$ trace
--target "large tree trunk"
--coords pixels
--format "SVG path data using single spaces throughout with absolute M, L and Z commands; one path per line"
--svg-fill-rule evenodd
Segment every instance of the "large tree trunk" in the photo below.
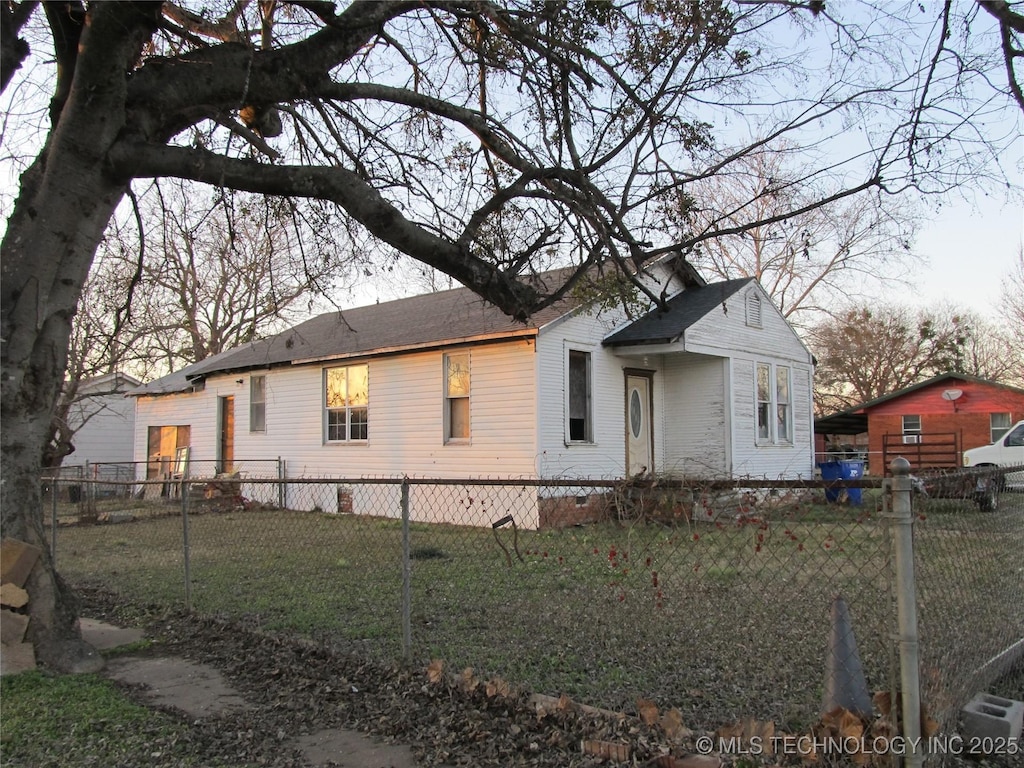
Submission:
M 3 246 L 3 338 L 0 374 L 2 432 L 0 436 L 0 502 L 4 535 L 33 544 L 45 552 L 28 579 L 30 618 L 28 636 L 42 665 L 64 671 L 80 670 L 94 656 L 81 643 L 75 626 L 77 615 L 72 594 L 53 568 L 43 524 L 40 475 L 57 397 L 63 380 L 72 318 L 95 250 L 122 191 L 97 178 L 97 169 L 88 170 L 73 152 L 51 153 L 50 160 L 62 159 L 53 180 L 43 180 L 30 203 L 23 196 L 10 223 Z M 60 253 L 58 269 L 43 269 L 41 254 Z
M 41 664 L 60 671 L 80 671 L 103 666 L 98 656 L 82 641 L 76 625 L 77 613 L 73 594 L 54 569 L 44 530 L 39 476 L 56 401 L 65 373 L 71 324 L 93 257 L 113 212 L 125 193 L 124 182 L 107 177 L 105 158 L 123 125 L 127 66 L 152 27 L 141 23 L 147 8 L 111 3 L 76 31 L 65 32 L 65 76 L 73 80 L 50 109 L 54 123 L 47 145 L 21 179 L 21 190 L 2 243 L 2 345 L 0 349 L 0 499 L 3 535 L 35 545 L 44 552 L 28 579 L 30 618 L 28 634 Z

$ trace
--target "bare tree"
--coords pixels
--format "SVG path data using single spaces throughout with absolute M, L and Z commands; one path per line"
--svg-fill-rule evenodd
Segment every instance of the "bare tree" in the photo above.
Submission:
M 1009 359 L 1016 365 L 1015 372 L 1016 380 L 1024 387 L 1024 243 L 1018 246 L 1017 258 L 1011 271 L 1004 279 L 1000 302 L 1000 307 L 1012 344 Z
M 1024 387 L 1024 349 L 1018 336 L 1013 329 L 1001 323 L 994 323 L 967 312 L 969 332 L 963 347 L 959 372 L 1019 387 Z
M 44 547 L 37 473 L 65 368 L 71 324 L 95 253 L 116 211 L 138 180 L 171 177 L 274 197 L 322 201 L 333 206 L 344 228 L 447 274 L 518 319 L 561 298 L 584 273 L 598 266 L 631 274 L 670 251 L 689 253 L 701 243 L 779 221 L 869 190 L 896 193 L 909 187 L 938 192 L 998 169 L 1009 134 L 978 141 L 977 124 L 1007 100 L 985 88 L 999 50 L 995 44 L 952 52 L 945 38 L 930 58 L 932 10 L 858 9 L 876 17 L 844 20 L 814 2 L 811 14 L 795 3 L 554 3 L 435 0 L 334 3 L 217 1 L 190 8 L 168 3 L 39 3 L 5 3 L 0 7 L 1 87 L 14 94 L 28 79 L 51 96 L 43 119 L 16 109 L 19 129 L 42 128 L 25 141 L 36 149 L 20 174 L 20 189 L 7 218 L 2 269 L 2 518 L 5 534 Z M 751 218 L 724 229 L 673 238 L 658 212 L 687 185 L 727 172 L 742 157 L 785 138 L 821 156 L 813 179 L 820 196 L 762 220 Z M 30 637 L 43 664 L 67 669 L 80 650 L 70 596 L 45 554 L 28 582 L 31 601 Z M 543 294 L 527 276 L 554 261 L 577 267 L 565 284 Z M 848 133 L 857 140 L 833 143 L 827 159 L 821 137 Z M 974 4 L 956 6 L 950 13 L 969 16 Z
M 818 413 L 829 413 L 852 407 L 904 388 L 941 373 L 957 372 L 995 379 L 1004 378 L 1006 374 L 996 329 L 973 315 L 949 306 L 937 309 L 917 310 L 904 305 L 873 305 L 852 306 L 817 324 L 808 337 L 817 361 L 815 384 L 815 405 Z
M 46 467 L 57 467 L 74 449 L 74 434 L 86 419 L 73 419 L 71 413 L 88 414 L 89 410 L 84 403 L 86 396 L 80 391 L 81 383 L 117 371 L 121 365 L 120 351 L 112 333 L 113 308 L 117 304 L 109 302 L 111 293 L 118 293 L 112 282 L 105 276 L 100 279 L 91 279 L 84 285 L 80 306 L 70 335 L 66 379 L 61 388 L 51 419 L 51 436 L 44 450 L 42 465 Z M 89 394 L 99 396 L 113 393 L 98 390 Z
M 345 278 L 364 260 L 345 243 L 339 244 L 323 230 L 307 221 L 311 213 L 302 202 L 219 190 L 212 201 L 188 183 L 156 183 L 141 203 L 138 222 L 153 235 L 144 254 L 132 253 L 123 243 L 139 240 L 137 230 L 121 231 L 107 258 L 118 275 L 135 272 L 125 292 L 125 306 L 118 310 L 128 317 L 135 348 L 143 349 L 150 365 L 171 370 L 277 331 L 322 301 L 334 289 L 342 289 Z
M 310 230 L 308 209 L 298 212 L 289 201 L 224 191 L 212 203 L 186 182 L 151 186 L 124 223 L 115 221 L 101 245 L 72 326 L 65 380 L 52 419 L 53 437 L 42 464 L 53 467 L 74 450 L 74 434 L 85 422 L 69 415 L 91 412 L 86 401 L 99 402 L 107 392 L 92 388 L 83 395 L 80 382 L 119 371 L 144 379 L 191 363 L 275 331 L 323 301 L 324 295 L 342 287 L 338 282 L 362 260 L 359 256 L 325 238 Z M 153 232 L 148 248 L 138 248 L 145 231 Z
M 1000 305 L 1006 321 L 1011 328 L 1017 331 L 1018 335 L 1024 334 L 1024 243 L 1018 247 L 1017 257 L 1011 271 L 1005 278 L 1001 295 Z
M 911 248 L 918 217 L 911 202 L 871 191 L 807 209 L 807 204 L 823 197 L 813 183 L 813 169 L 796 167 L 791 146 L 771 144 L 736 161 L 728 173 L 704 179 L 684 189 L 666 212 L 671 222 L 691 236 L 724 230 L 732 233 L 700 243 L 695 256 L 705 273 L 725 279 L 755 276 L 790 322 L 805 324 L 840 300 L 901 278 L 917 259 Z M 742 223 L 751 220 L 768 223 L 743 228 Z M 802 209 L 802 213 L 780 219 L 780 214 Z

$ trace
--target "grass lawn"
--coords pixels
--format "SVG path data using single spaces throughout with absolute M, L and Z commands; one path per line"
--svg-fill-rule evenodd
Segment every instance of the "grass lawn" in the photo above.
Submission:
M 75 764 L 70 755 L 87 755 L 94 765 L 123 765 L 126 757 L 162 750 L 161 744 L 174 743 L 188 729 L 185 724 L 171 717 L 132 702 L 108 680 L 97 675 L 49 676 L 38 670 L 0 679 L 0 695 L 3 701 L 3 729 L 2 741 L 3 765 L 12 768 L 56 768 Z M 187 766 L 200 765 L 183 756 L 178 765 Z
M 816 719 L 825 674 L 832 598 L 840 593 L 849 604 L 863 666 L 871 689 L 887 688 L 896 668 L 889 540 L 869 492 L 862 509 L 805 505 L 770 510 L 759 517 L 722 517 L 710 523 L 595 525 L 561 531 L 520 531 L 516 543 L 511 530 L 413 523 L 410 534 L 412 655 L 416 664 L 442 657 L 453 669 L 468 666 L 544 693 L 568 695 L 598 706 L 630 710 L 639 695 L 679 709 L 694 727 L 755 715 L 795 729 Z M 192 515 L 189 532 L 192 605 L 198 612 L 228 614 L 269 630 L 291 630 L 385 660 L 402 654 L 402 530 L 397 520 L 271 510 Z M 1021 514 L 1011 510 L 981 518 L 971 507 L 946 505 L 918 522 L 919 549 L 928 581 L 922 629 L 944 653 L 982 655 L 1002 643 L 1007 621 L 1022 626 L 1019 603 L 1001 605 L 998 611 L 978 610 L 976 589 L 1006 591 L 1006 558 L 1020 552 Z M 103 585 L 135 602 L 182 606 L 185 597 L 181 517 L 153 517 L 123 524 L 61 527 L 57 567 L 71 583 Z M 964 644 L 964 618 L 983 635 Z M 965 555 L 970 526 L 979 529 Z

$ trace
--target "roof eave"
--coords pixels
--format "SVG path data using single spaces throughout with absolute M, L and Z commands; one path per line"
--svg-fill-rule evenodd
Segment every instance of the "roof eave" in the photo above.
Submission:
M 290 361 L 282 361 L 279 365 L 302 365 L 356 358 L 363 358 L 394 355 L 463 345 L 493 343 L 536 337 L 538 333 L 538 328 L 531 327 L 516 331 L 506 331 L 494 333 L 442 339 L 434 341 L 365 350 L 356 350 L 340 353 L 303 358 L 297 358 Z
M 619 350 L 630 347 L 672 346 L 676 344 L 683 338 L 682 334 L 673 337 L 653 338 L 624 341 L 617 341 L 603 340 L 601 345 Z

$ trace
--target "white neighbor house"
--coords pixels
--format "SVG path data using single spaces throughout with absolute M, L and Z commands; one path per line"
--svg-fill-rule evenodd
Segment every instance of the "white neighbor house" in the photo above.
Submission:
M 78 386 L 76 399 L 69 407 L 67 418 L 68 424 L 73 432 L 74 451 L 63 460 L 63 467 L 132 462 L 135 433 L 135 400 L 125 394 L 141 384 L 134 377 L 121 373 L 112 373 L 81 381 Z
M 813 474 L 812 355 L 753 278 L 706 284 L 684 260 L 662 266 L 662 284 L 668 286 L 669 306 L 629 322 L 623 309 L 594 311 L 570 299 L 539 313 L 524 324 L 514 321 L 463 288 L 322 315 L 273 337 L 226 352 L 136 389 L 135 459 L 156 467 L 180 447 L 190 447 L 192 466 L 216 462 L 219 469 L 245 469 L 245 460 L 283 458 L 288 477 L 565 478 L 618 478 L 639 473 L 703 477 L 810 478 Z M 458 511 L 434 511 L 430 519 L 464 522 Z M 535 512 L 520 524 L 537 525 Z

